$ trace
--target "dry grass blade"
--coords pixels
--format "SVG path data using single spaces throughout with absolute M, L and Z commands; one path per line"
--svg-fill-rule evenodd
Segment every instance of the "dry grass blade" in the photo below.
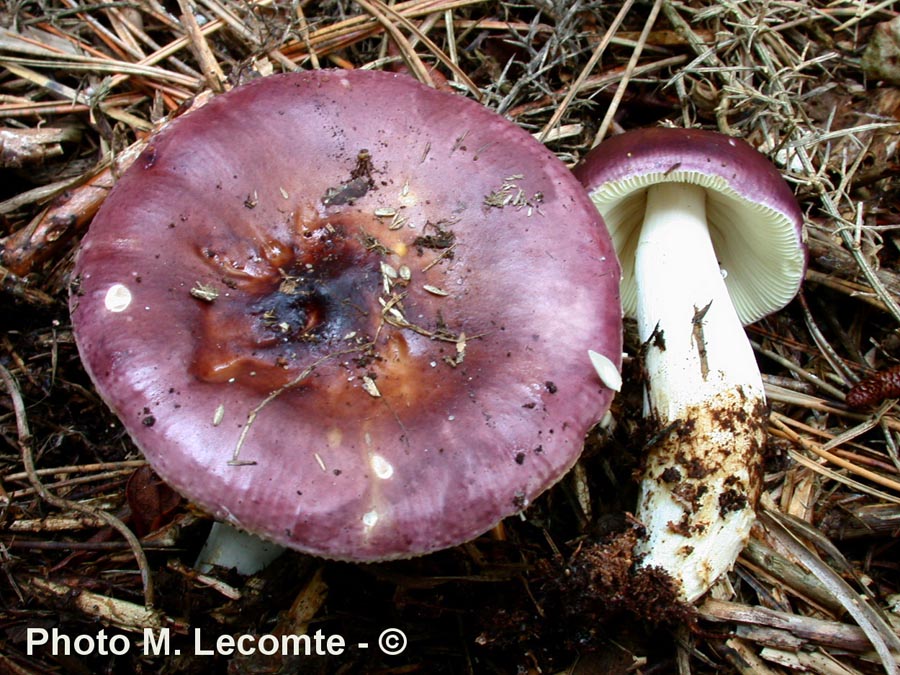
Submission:
M 163 625 L 163 618 L 149 606 L 144 606 L 85 590 L 74 589 L 66 585 L 36 577 L 27 581 L 27 586 L 34 592 L 48 596 L 58 602 L 65 602 L 70 604 L 105 624 L 129 631 L 143 633 L 148 629 L 160 629 Z
M 594 138 L 592 145 L 596 145 L 604 139 L 620 104 L 647 40 L 649 34 L 655 23 L 661 7 L 664 0 L 656 0 L 652 6 L 638 40 L 633 51 L 619 85 L 601 123 L 598 131 Z
M 766 626 L 790 633 L 803 641 L 821 646 L 857 652 L 864 652 L 870 650 L 872 646 L 865 632 L 859 627 L 834 621 L 802 616 L 761 607 L 751 607 L 711 598 L 704 601 L 699 608 L 700 617 L 711 621 L 732 622 L 745 625 Z
M 423 32 L 407 18 L 379 0 L 373 0 L 372 4 L 377 7 L 387 16 L 393 19 L 405 27 L 427 46 L 430 51 L 450 70 L 454 76 L 465 85 L 477 101 L 481 96 L 480 90 L 472 81 L 457 65 L 454 59 L 449 56 Z
M 596 67 L 622 23 L 630 11 L 633 5 L 633 0 L 626 0 L 616 15 L 615 19 L 604 34 L 588 62 L 583 68 L 552 116 L 542 129 L 540 138 L 544 139 L 561 120 L 575 97 L 581 91 L 581 87 Z
M 876 489 L 861 481 L 857 481 L 844 474 L 833 470 L 816 462 L 802 453 L 791 451 L 790 454 L 791 459 L 799 465 L 803 466 L 822 476 L 825 480 L 844 485 L 853 490 L 859 494 L 866 494 L 881 500 L 894 503 L 900 503 L 900 498 L 885 492 Z
M 45 89 L 54 95 L 81 104 L 88 110 L 93 110 L 94 106 L 92 101 L 81 92 L 71 89 L 36 71 L 7 61 L 5 65 L 7 70 Z M 114 106 L 107 106 L 104 111 L 112 118 L 123 122 L 141 130 L 147 130 L 153 127 L 144 120 L 125 112 Z M 70 112 L 72 108 L 68 107 L 60 109 L 61 114 Z
M 766 545 L 761 538 L 753 537 L 741 555 L 741 565 L 754 565 L 754 573 L 771 580 L 776 584 L 789 587 L 791 593 L 795 594 L 811 605 L 839 615 L 842 609 L 839 603 L 819 580 L 795 562 Z M 869 641 L 865 641 L 867 648 Z
M 34 58 L 7 56 L 0 56 L 0 64 L 8 68 L 12 66 L 51 69 L 63 69 L 73 71 L 84 71 L 111 74 L 144 77 L 189 87 L 196 85 L 194 79 L 160 68 L 110 59 L 93 58 L 86 56 L 74 56 L 58 55 L 54 58 Z
M 819 579 L 832 595 L 856 621 L 876 651 L 888 675 L 898 675 L 900 670 L 900 638 L 880 614 L 876 611 L 846 582 L 819 558 L 808 546 L 803 543 L 784 524 L 784 516 L 765 508 L 760 512 L 760 520 L 773 537 Z
M 806 439 L 791 429 L 783 418 L 776 413 L 770 418 L 776 430 L 805 449 L 810 451 L 822 458 L 855 474 L 879 485 L 891 489 L 900 494 L 900 483 L 881 474 L 871 471 L 826 450 L 822 445 Z
M 399 48 L 402 57 L 407 65 L 418 80 L 434 88 L 435 83 L 428 69 L 408 40 L 393 22 L 381 3 L 368 0 L 357 0 L 359 5 L 372 15 L 383 27 Z
M 213 92 L 220 93 L 224 91 L 225 76 L 220 67 L 200 28 L 195 16 L 195 6 L 191 0 L 177 0 L 181 11 L 182 21 L 207 84 Z

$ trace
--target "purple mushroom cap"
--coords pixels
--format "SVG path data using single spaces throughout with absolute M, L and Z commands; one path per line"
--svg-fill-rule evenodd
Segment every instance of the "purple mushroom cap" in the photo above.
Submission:
M 786 305 L 796 294 L 805 275 L 807 258 L 803 230 L 803 218 L 795 197 L 779 171 L 766 157 L 743 140 L 711 131 L 675 128 L 648 128 L 634 130 L 609 138 L 592 150 L 574 172 L 584 185 L 604 218 L 623 267 L 622 299 L 626 315 L 633 316 L 636 310 L 633 264 L 643 211 L 644 196 L 649 186 L 665 182 L 685 182 L 705 187 L 711 238 L 722 268 L 727 271 L 726 283 L 741 321 L 747 325 Z
M 165 127 L 117 184 L 84 237 L 74 272 L 70 307 L 80 355 L 97 389 L 161 477 L 215 516 L 282 545 L 331 558 L 362 561 L 414 556 L 467 541 L 523 508 L 567 471 L 579 456 L 586 431 L 608 410 L 613 393 L 588 365 L 587 351 L 598 352 L 619 368 L 621 355 L 620 269 L 603 222 L 579 183 L 555 157 L 523 130 L 472 101 L 425 87 L 406 76 L 366 71 L 312 71 L 264 78 L 233 90 Z

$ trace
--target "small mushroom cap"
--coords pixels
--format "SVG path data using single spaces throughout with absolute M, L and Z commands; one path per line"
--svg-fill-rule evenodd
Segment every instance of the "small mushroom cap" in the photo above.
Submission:
M 622 294 L 623 309 L 627 316 L 635 316 L 637 309 L 637 295 L 634 274 L 634 257 L 643 218 L 646 190 L 652 185 L 665 182 L 683 182 L 703 186 L 707 191 L 707 217 L 713 245 L 726 276 L 725 281 L 741 322 L 749 324 L 783 307 L 796 295 L 805 273 L 806 259 L 802 215 L 793 194 L 776 168 L 761 154 L 744 141 L 711 131 L 664 128 L 651 128 L 630 131 L 610 138 L 594 148 L 574 171 L 603 216 L 623 267 Z
M 470 100 L 424 87 L 406 76 L 364 71 L 315 71 L 268 77 L 236 89 L 168 125 L 122 178 L 93 222 L 78 255 L 70 300 L 79 352 L 98 390 L 162 478 L 214 515 L 281 544 L 334 559 L 379 560 L 420 554 L 467 541 L 523 508 L 567 471 L 579 456 L 587 429 L 606 412 L 613 394 L 588 364 L 588 349 L 621 366 L 621 310 L 618 294 L 619 266 L 601 219 L 579 183 L 553 155 L 518 127 Z

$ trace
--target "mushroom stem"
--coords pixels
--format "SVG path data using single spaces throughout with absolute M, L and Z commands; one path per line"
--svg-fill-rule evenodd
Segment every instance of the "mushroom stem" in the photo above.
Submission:
M 284 552 L 285 547 L 267 541 L 222 522 L 215 521 L 194 566 L 201 573 L 208 573 L 214 565 L 229 569 L 233 568 L 240 574 L 248 576 L 256 573 L 264 568 Z
M 706 218 L 706 193 L 702 187 L 680 183 L 663 183 L 647 189 L 646 209 L 636 253 L 635 272 L 638 298 L 637 321 L 644 352 L 646 383 L 645 410 L 658 433 L 649 451 L 636 514 L 648 531 L 638 550 L 645 566 L 660 566 L 674 578 L 688 602 L 702 595 L 722 572 L 730 568 L 748 537 L 760 488 L 760 457 L 765 438 L 763 385 L 752 349 L 731 301 L 712 244 Z

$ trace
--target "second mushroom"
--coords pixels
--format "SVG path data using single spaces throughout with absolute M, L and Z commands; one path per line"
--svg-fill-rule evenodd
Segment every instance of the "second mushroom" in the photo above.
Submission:
M 608 226 L 623 267 L 622 295 L 625 313 L 636 318 L 641 343 L 645 385 L 645 414 L 650 418 L 652 438 L 642 480 L 636 517 L 646 526 L 647 535 L 640 546 L 644 566 L 660 566 L 672 576 L 687 601 L 698 599 L 722 573 L 731 567 L 749 535 L 761 486 L 761 457 L 765 440 L 766 408 L 762 379 L 743 326 L 785 306 L 796 293 L 804 274 L 806 260 L 801 213 L 790 189 L 773 165 L 745 142 L 713 132 L 659 128 L 628 132 L 600 144 L 576 170 Z

